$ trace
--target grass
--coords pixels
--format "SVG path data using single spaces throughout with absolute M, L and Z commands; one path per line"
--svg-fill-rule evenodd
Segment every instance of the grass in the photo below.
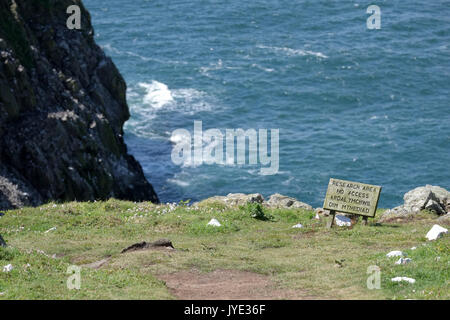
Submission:
M 105 202 L 66 203 L 62 204 L 51 203 L 37 208 L 25 208 L 7 212 L 0 219 L 0 233 L 9 244 L 9 248 L 0 248 L 0 268 L 11 263 L 15 268 L 10 272 L 0 272 L 0 299 L 173 299 L 163 281 L 157 280 L 160 275 L 177 271 L 194 269 L 205 272 L 221 269 L 245 270 L 268 275 L 279 289 L 294 289 L 305 290 L 312 296 L 322 299 L 450 299 L 449 280 L 449 238 L 445 237 L 433 242 L 427 241 L 424 236 L 435 222 L 433 214 L 423 214 L 420 219 L 397 223 L 381 224 L 371 221 L 368 226 L 358 224 L 351 228 L 326 229 L 326 220 L 315 221 L 313 212 L 300 209 L 284 210 L 280 209 L 272 210 L 254 206 L 229 209 L 217 203 L 198 207 L 125 202 L 111 199 Z M 98 269 L 81 268 L 81 290 L 68 290 L 66 284 L 68 277 L 67 268 L 71 265 L 89 264 L 109 257 L 109 263 Z M 177 251 L 150 250 L 119 254 L 122 249 L 136 242 L 153 241 L 160 238 L 169 238 Z M 381 270 L 381 290 L 367 290 L 367 267 L 377 265 Z M 406 265 L 395 265 L 396 258 L 387 258 L 386 253 L 392 250 L 403 250 L 413 261 Z M 394 283 L 389 280 L 397 276 L 407 276 L 416 279 L 416 284 Z M 217 218 L 223 227 L 206 226 L 211 218 Z M 293 229 L 293 224 L 301 223 L 305 228 Z

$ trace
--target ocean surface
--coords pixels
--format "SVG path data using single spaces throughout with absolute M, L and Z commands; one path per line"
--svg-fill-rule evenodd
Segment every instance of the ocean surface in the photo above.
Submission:
M 295 197 L 316 207 L 322 205 L 328 181 L 332 177 L 379 185 L 383 187 L 379 207 L 391 207 L 401 204 L 404 193 L 415 187 L 428 184 L 450 188 L 450 1 L 437 0 L 429 1 L 346 1 L 312 0 L 308 1 L 256 0 L 249 1 L 177 0 L 83 0 L 90 12 L 97 42 L 114 61 L 127 82 L 127 96 L 132 118 L 125 124 L 126 140 L 129 150 L 139 161 L 162 202 L 194 201 L 215 195 L 225 195 L 231 192 L 261 193 L 266 197 L 276 192 Z M 260 175 L 260 165 L 204 165 L 193 167 L 175 165 L 171 159 L 173 144 L 170 140 L 173 130 L 183 128 L 193 132 L 194 120 L 203 121 L 203 130 L 214 128 L 279 129 L 279 172 L 275 175 Z M 369 30 L 366 25 L 368 5 L 377 4 L 381 10 L 381 30 Z

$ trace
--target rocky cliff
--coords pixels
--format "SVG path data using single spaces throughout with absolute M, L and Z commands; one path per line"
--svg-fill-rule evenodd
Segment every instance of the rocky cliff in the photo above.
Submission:
M 144 176 L 140 165 L 127 151 L 123 138 L 123 124 L 129 117 L 129 110 L 126 101 L 126 84 L 113 63 L 95 43 L 89 14 L 79 0 L 0 0 L 0 209 L 37 205 L 50 200 L 64 201 L 105 199 L 111 197 L 136 201 L 145 200 L 158 201 L 157 195 Z M 69 30 L 65 24 L 69 16 L 66 12 L 67 7 L 74 4 L 79 5 L 81 9 L 82 30 Z

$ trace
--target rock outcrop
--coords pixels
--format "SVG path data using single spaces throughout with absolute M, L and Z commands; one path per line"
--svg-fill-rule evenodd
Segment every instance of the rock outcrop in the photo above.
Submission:
M 297 199 L 279 194 L 274 194 L 270 196 L 267 202 L 262 195 L 258 193 L 252 194 L 235 193 L 231 193 L 226 196 L 216 196 L 205 199 L 196 204 L 201 206 L 216 203 L 220 203 L 228 207 L 242 206 L 253 203 L 258 203 L 263 205 L 269 208 L 277 209 L 299 209 L 314 210 L 311 206 L 298 200 Z
M 126 99 L 126 84 L 113 63 L 95 43 L 89 14 L 84 8 L 80 0 L 0 0 L 0 209 L 6 209 L 40 204 L 49 200 L 85 200 L 106 199 L 111 197 L 136 201 L 147 200 L 158 202 L 157 196 L 149 182 L 145 179 L 141 166 L 128 152 L 123 137 L 123 124 L 130 117 Z M 66 25 L 68 6 L 74 4 L 81 8 L 82 30 L 69 30 Z
M 422 187 L 418 187 L 408 192 L 404 196 L 404 204 L 402 205 L 386 211 L 383 215 L 381 220 L 390 219 L 393 217 L 399 217 L 418 213 L 422 210 L 427 210 L 432 211 L 439 215 L 443 215 L 450 211 L 449 210 L 450 192 L 445 189 L 438 186 L 427 185 Z
M 310 205 L 297 200 L 297 199 L 279 194 L 278 193 L 270 196 L 268 202 L 267 200 L 266 205 L 272 208 L 299 208 L 308 210 L 312 210 L 313 209 Z
M 264 199 L 262 195 L 258 193 L 252 194 L 235 193 L 231 193 L 226 196 L 216 196 L 208 198 L 197 203 L 199 206 L 206 205 L 214 203 L 221 203 L 227 207 L 240 206 L 245 205 L 251 203 L 263 203 Z

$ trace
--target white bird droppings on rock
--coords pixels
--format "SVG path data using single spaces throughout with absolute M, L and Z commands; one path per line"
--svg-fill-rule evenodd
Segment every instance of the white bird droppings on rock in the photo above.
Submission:
M 341 215 L 336 215 L 335 218 L 336 225 L 341 226 L 351 226 L 351 219 L 345 216 Z
M 410 258 L 400 258 L 395 264 L 397 265 L 406 264 L 412 261 Z
M 211 219 L 209 223 L 207 225 L 213 226 L 215 227 L 219 227 L 221 226 L 220 222 L 216 219 L 212 218 L 214 219 Z
M 12 264 L 7 264 L 9 265 L 5 265 L 3 268 L 3 272 L 9 272 L 13 270 L 13 268 Z
M 389 257 L 397 257 L 397 256 L 401 257 L 405 254 L 401 251 L 395 250 L 397 251 L 392 251 L 387 254 L 386 256 Z
M 297 224 L 291 227 L 294 228 L 303 228 L 302 224 L 298 223 L 300 224 Z
M 436 224 L 435 224 L 426 235 L 426 238 L 431 241 L 439 238 L 444 234 L 448 233 L 448 230 Z
M 414 284 L 416 280 L 411 278 L 405 277 L 396 277 L 391 279 L 392 282 L 401 282 L 403 281 L 408 282 L 412 284 Z

